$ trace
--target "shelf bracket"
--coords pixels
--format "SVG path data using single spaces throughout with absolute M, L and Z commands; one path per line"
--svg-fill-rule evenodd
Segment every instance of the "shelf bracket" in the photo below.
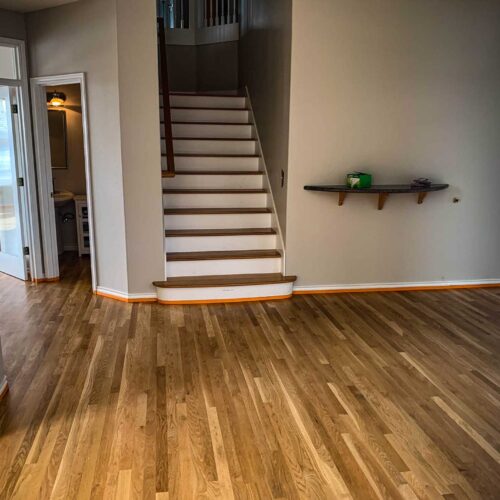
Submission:
M 339 206 L 343 206 L 346 196 L 347 193 L 343 192 L 339 192 L 339 197 L 338 204 Z
M 418 204 L 422 204 L 428 193 L 426 192 L 420 192 L 422 193 L 418 193 Z
M 382 193 L 379 193 L 378 204 L 378 210 L 382 210 L 389 195 L 389 193 L 384 192 L 380 192 Z

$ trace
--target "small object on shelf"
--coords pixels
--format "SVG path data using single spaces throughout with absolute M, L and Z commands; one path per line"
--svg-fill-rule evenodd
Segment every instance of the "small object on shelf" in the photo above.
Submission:
M 413 187 L 427 187 L 432 185 L 432 182 L 427 178 L 420 178 L 413 180 L 413 181 L 411 185 Z
M 417 203 L 421 205 L 429 192 L 440 191 L 448 188 L 449 184 L 432 184 L 425 186 L 418 186 L 407 184 L 405 185 L 374 185 L 369 188 L 351 188 L 341 185 L 309 186 L 304 186 L 304 190 L 327 192 L 335 192 L 339 194 L 339 206 L 343 206 L 347 194 L 371 193 L 378 194 L 378 209 L 382 210 L 389 195 L 405 193 L 412 194 L 417 194 Z
M 347 174 L 346 181 L 347 186 L 353 189 L 363 189 L 370 188 L 372 184 L 372 175 L 367 173 L 359 172 L 355 172 Z

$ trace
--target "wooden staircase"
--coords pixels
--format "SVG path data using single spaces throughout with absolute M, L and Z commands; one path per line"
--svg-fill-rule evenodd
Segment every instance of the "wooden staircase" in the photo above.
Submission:
M 166 280 L 155 282 L 160 303 L 166 304 L 208 302 L 222 302 L 287 298 L 291 296 L 295 277 L 282 275 L 283 256 L 280 250 L 280 240 L 260 148 L 246 97 L 235 95 L 178 94 L 172 93 L 170 97 L 175 174 L 167 166 L 167 150 L 165 126 L 162 122 L 163 189 L 166 259 Z

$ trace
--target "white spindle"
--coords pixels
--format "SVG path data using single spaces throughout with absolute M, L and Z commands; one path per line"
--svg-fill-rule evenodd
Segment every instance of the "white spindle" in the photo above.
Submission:
M 237 17 L 236 4 L 236 0 L 233 0 L 233 13 L 232 22 L 235 23 L 237 22 Z

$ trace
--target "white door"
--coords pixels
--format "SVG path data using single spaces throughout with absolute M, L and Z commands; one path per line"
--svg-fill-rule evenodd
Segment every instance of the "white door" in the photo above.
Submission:
M 0 85 L 0 272 L 25 280 L 27 279 L 26 259 L 23 250 L 23 230 L 21 212 L 21 179 L 19 160 L 18 144 L 16 140 L 19 130 L 19 115 L 16 111 L 17 102 L 17 88 Z

